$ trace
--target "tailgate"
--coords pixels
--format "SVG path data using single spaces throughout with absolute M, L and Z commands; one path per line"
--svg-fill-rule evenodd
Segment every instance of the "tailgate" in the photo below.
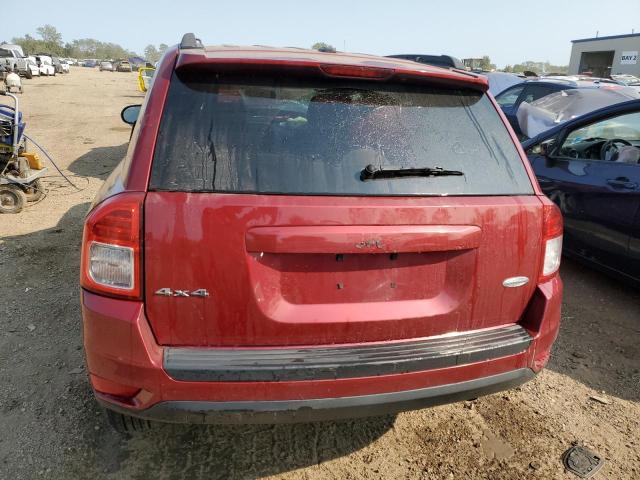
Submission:
M 147 315 L 160 345 L 231 346 L 304 345 L 369 342 L 423 337 L 517 323 L 532 293 L 538 273 L 542 216 L 541 202 L 535 197 L 380 198 L 268 196 L 203 193 L 149 192 L 145 204 L 145 300 Z M 504 279 L 524 275 L 532 281 L 519 288 L 503 287 Z

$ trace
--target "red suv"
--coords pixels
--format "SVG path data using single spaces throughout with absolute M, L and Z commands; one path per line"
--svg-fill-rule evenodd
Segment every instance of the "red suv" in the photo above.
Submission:
M 529 381 L 546 363 L 559 326 L 562 285 L 558 275 L 562 238 L 562 219 L 557 208 L 543 195 L 514 134 L 488 91 L 483 76 L 396 59 L 364 55 L 259 47 L 205 47 L 189 33 L 162 60 L 144 104 L 123 109 L 123 120 L 135 124 L 127 156 L 103 185 L 85 222 L 81 271 L 84 342 L 90 379 L 97 398 L 120 427 L 139 428 L 140 419 L 197 423 L 306 421 L 382 414 L 477 397 Z

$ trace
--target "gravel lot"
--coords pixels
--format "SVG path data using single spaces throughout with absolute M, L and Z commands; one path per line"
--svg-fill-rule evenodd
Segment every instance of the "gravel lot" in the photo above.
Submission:
M 521 478 L 558 479 L 578 478 L 563 470 L 560 454 L 577 441 L 599 452 L 607 461 L 597 479 L 640 479 L 640 292 L 565 259 L 562 270 L 566 290 L 561 332 L 548 368 L 533 381 L 520 388 L 473 401 L 386 417 L 346 422 L 279 426 L 201 427 L 163 425 L 137 438 L 123 440 L 110 430 L 90 393 L 83 360 L 78 285 L 78 270 L 82 220 L 97 189 L 126 151 L 130 129 L 119 120 L 121 107 L 142 101 L 134 74 L 105 72 L 77 67 L 68 75 L 28 80 L 21 98 L 29 134 L 45 147 L 83 190 L 76 192 L 55 175 L 47 179 L 48 197 L 18 215 L 0 217 L 0 479 L 183 479 L 271 478 L 288 479 L 462 478 L 512 479 Z

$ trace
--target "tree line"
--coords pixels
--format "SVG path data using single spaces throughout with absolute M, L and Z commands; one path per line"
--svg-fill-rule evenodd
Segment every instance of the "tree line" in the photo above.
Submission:
M 23 48 L 25 55 L 31 55 L 39 53 L 46 53 L 65 58 L 74 58 L 115 59 L 139 56 L 136 52 L 127 49 L 116 43 L 104 42 L 92 38 L 76 39 L 69 42 L 64 42 L 61 34 L 54 26 L 47 24 L 36 29 L 36 37 L 26 33 L 23 37 L 13 37 L 10 43 L 19 45 Z M 148 61 L 153 63 L 159 60 L 168 47 L 165 43 L 157 46 L 148 44 L 144 51 L 144 58 Z
M 526 61 L 520 64 L 508 65 L 502 71 L 516 73 L 521 73 L 527 71 L 531 71 L 537 74 L 548 73 L 555 73 L 566 74 L 568 71 L 568 65 L 553 65 L 549 62 L 542 62 Z

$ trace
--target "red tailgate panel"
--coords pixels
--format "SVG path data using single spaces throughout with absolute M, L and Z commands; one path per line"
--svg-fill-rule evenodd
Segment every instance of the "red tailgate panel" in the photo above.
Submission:
M 160 345 L 234 346 L 299 345 L 351 343 L 425 337 L 451 332 L 502 325 L 518 321 L 533 291 L 540 257 L 541 203 L 535 196 L 511 197 L 431 197 L 427 198 L 315 197 L 198 193 L 149 192 L 145 204 L 145 302 L 148 318 Z M 207 289 L 209 297 L 160 296 L 154 293 L 161 288 L 190 291 Z M 532 281 L 522 288 L 503 288 L 504 278 L 527 275 Z

